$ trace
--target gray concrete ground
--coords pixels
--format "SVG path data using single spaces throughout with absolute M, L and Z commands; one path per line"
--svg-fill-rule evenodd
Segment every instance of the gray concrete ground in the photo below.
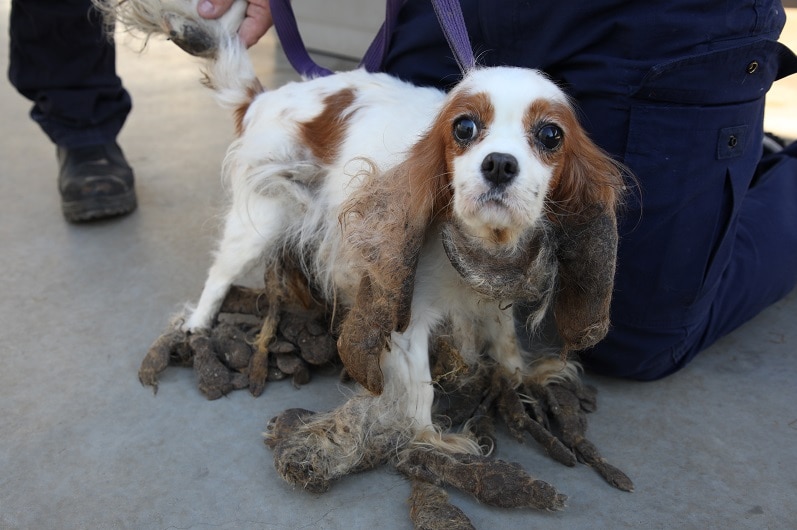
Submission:
M 0 191 L 0 271 L 0 363 L 0 528 L 53 529 L 103 528 L 180 529 L 341 528 L 410 529 L 407 511 L 408 484 L 394 472 L 385 469 L 346 478 L 322 496 L 291 489 L 276 474 L 260 435 L 268 419 L 290 406 L 324 410 L 341 401 L 347 391 L 333 375 L 317 375 L 311 384 L 297 391 L 287 382 L 271 384 L 258 400 L 243 391 L 210 403 L 197 392 L 191 370 L 171 368 L 163 375 L 158 396 L 140 386 L 135 375 L 144 352 L 182 302 L 195 299 L 201 287 L 218 227 L 223 197 L 217 170 L 232 135 L 231 119 L 214 105 L 207 90 L 199 86 L 196 64 L 166 43 L 157 43 L 140 57 L 128 46 L 120 46 L 119 69 L 137 104 L 120 139 L 137 175 L 140 210 L 125 219 L 82 226 L 66 225 L 59 210 L 54 149 L 27 116 L 28 104 L 6 83 L 0 83 Z M 635 383 L 588 376 L 599 389 L 599 410 L 590 417 L 590 436 L 608 459 L 623 468 L 637 484 L 634 494 L 612 490 L 588 467 L 565 468 L 549 460 L 533 442 L 521 446 L 502 436 L 498 455 L 515 461 L 569 495 L 568 508 L 560 513 L 491 509 L 454 492 L 453 497 L 479 528 L 797 528 L 797 294 L 793 294 L 711 348 L 681 373 L 656 383 Z M 776 132 L 797 138 L 795 83 L 788 79 L 773 95 Z M 261 75 L 271 86 L 291 76 L 269 39 L 255 50 Z M 7 0 L 0 2 L 0 69 L 7 70 Z

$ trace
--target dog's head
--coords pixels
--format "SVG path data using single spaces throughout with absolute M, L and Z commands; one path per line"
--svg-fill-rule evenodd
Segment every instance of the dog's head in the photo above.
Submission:
M 402 330 L 407 324 L 419 249 L 430 226 L 443 221 L 444 246 L 453 265 L 474 289 L 493 298 L 511 301 L 533 296 L 553 300 L 557 325 L 567 350 L 582 349 L 600 340 L 608 329 L 608 313 L 614 274 L 617 240 L 615 212 L 622 181 L 622 169 L 593 144 L 580 126 L 568 98 L 554 83 L 535 70 L 502 67 L 472 70 L 448 96 L 429 130 L 415 145 L 407 159 L 383 179 L 390 186 L 369 192 L 371 204 L 385 205 L 378 215 L 391 237 L 370 239 L 364 254 L 373 257 L 364 276 L 361 292 L 343 327 L 339 347 L 344 363 L 365 366 L 358 359 L 368 358 L 369 369 L 353 376 L 371 390 L 379 391 L 381 382 L 375 362 L 393 330 Z
M 439 155 L 451 192 L 451 215 L 463 230 L 487 248 L 503 248 L 515 246 L 530 228 L 537 224 L 543 213 L 548 192 L 561 172 L 562 160 L 566 157 L 565 140 L 566 131 L 574 126 L 567 99 L 555 85 L 535 71 L 516 68 L 492 68 L 473 71 L 452 91 L 436 122 L 431 135 L 439 145 Z
M 579 350 L 596 344 L 608 330 L 617 246 L 616 210 L 623 183 L 623 168 L 598 148 L 585 134 L 566 95 L 552 82 L 537 71 L 514 68 L 493 68 L 473 71 L 452 93 L 438 127 L 449 122 L 451 131 L 445 149 L 452 193 L 451 224 L 444 231 L 444 242 L 449 258 L 463 277 L 476 289 L 498 299 L 546 299 L 545 290 L 555 276 L 555 292 L 551 292 L 557 327 L 566 351 Z M 538 319 L 545 309 L 541 303 Z

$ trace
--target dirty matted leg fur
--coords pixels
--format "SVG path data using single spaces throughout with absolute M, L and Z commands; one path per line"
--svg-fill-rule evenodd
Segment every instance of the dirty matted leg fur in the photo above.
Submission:
M 418 479 L 411 479 L 412 485 L 410 500 L 410 517 L 415 528 L 419 530 L 473 530 L 474 526 L 463 511 L 448 501 L 448 495 L 443 487 Z
M 539 421 L 546 422 L 549 427 L 574 454 L 582 462 L 591 467 L 612 486 L 623 491 L 633 491 L 633 483 L 627 475 L 604 459 L 594 444 L 586 438 L 587 423 L 586 414 L 597 409 L 596 390 L 580 381 L 577 365 L 556 358 L 541 359 L 534 372 L 523 384 L 529 398 L 526 399 L 529 408 Z
M 542 357 L 521 369 L 516 368 L 518 353 L 510 342 L 492 341 L 493 346 L 499 345 L 503 350 L 474 360 L 473 349 L 462 330 L 454 326 L 437 335 L 431 353 L 433 378 L 438 384 L 436 424 L 464 425 L 476 442 L 488 451 L 495 447 L 493 420 L 502 421 L 519 442 L 530 436 L 554 459 L 570 467 L 581 461 L 592 467 L 612 486 L 624 491 L 633 491 L 633 483 L 623 472 L 603 459 L 595 446 L 586 437 L 586 413 L 595 411 L 595 390 L 581 382 L 579 366 L 553 354 Z M 470 524 L 460 510 L 450 504 L 443 488 L 449 485 L 472 495 L 481 502 L 504 507 L 528 507 L 550 510 L 562 509 L 566 498 L 549 485 L 530 476 L 518 465 L 476 454 L 451 451 L 437 444 L 423 444 L 416 441 L 408 445 L 394 465 L 413 481 L 410 513 L 417 528 L 468 528 Z M 494 335 L 499 336 L 503 324 L 496 319 Z
M 540 358 L 532 366 L 528 375 L 519 383 L 502 368 L 494 366 L 483 368 L 463 377 L 467 384 L 454 386 L 443 384 L 450 394 L 444 399 L 439 400 L 444 406 L 438 412 L 458 422 L 469 421 L 470 429 L 481 443 L 494 445 L 493 419 L 501 420 L 515 439 L 522 442 L 527 434 L 543 447 L 551 458 L 570 467 L 580 461 L 595 469 L 611 486 L 624 491 L 633 491 L 633 484 L 626 474 L 605 460 L 592 442 L 586 438 L 587 421 L 586 414 L 596 409 L 596 390 L 581 381 L 577 364 L 553 356 Z M 481 401 L 477 403 L 472 394 L 481 395 Z
M 410 442 L 412 433 L 409 423 L 397 422 L 397 403 L 387 400 L 384 394 L 378 396 L 362 393 L 349 398 L 344 404 L 330 412 L 317 413 L 300 409 L 287 410 L 270 421 L 265 434 L 265 443 L 273 450 L 275 467 L 280 476 L 289 483 L 315 493 L 323 492 L 329 489 L 331 482 L 346 475 L 374 468 L 386 462 Z
M 289 409 L 269 421 L 265 442 L 273 451 L 275 468 L 285 481 L 314 493 L 327 491 L 333 481 L 346 475 L 370 469 L 389 462 L 414 482 L 410 508 L 412 516 L 420 528 L 471 528 L 470 523 L 462 512 L 448 502 L 443 486 L 451 486 L 471 495 L 481 502 L 500 507 L 526 507 L 549 510 L 563 509 L 566 498 L 551 485 L 533 478 L 518 465 L 480 455 L 447 451 L 436 445 L 423 443 L 414 438 L 411 423 L 398 421 L 401 404 L 386 402 L 384 393 L 378 397 L 363 393 L 353 397 L 332 412 L 316 413 L 301 409 Z
M 138 373 L 140 382 L 158 392 L 158 375 L 170 365 L 193 366 L 200 391 L 209 399 L 216 399 L 234 390 L 248 388 L 255 397 L 261 394 L 268 380 L 278 380 L 291 376 L 295 387 L 309 382 L 311 368 L 336 363 L 338 358 L 328 307 L 315 296 L 307 280 L 295 265 L 284 263 L 267 268 L 263 289 L 233 286 L 224 300 L 220 313 L 228 318 L 209 327 L 191 332 L 184 329 L 182 318 L 177 318 L 163 334 L 152 344 L 142 362 Z
M 438 448 L 413 445 L 405 451 L 397 465 L 398 469 L 407 475 L 437 485 L 450 485 L 472 496 L 482 503 L 503 508 L 521 508 L 528 507 L 546 510 L 559 510 L 563 508 L 567 497 L 559 492 L 551 485 L 528 475 L 519 464 L 509 462 L 480 455 L 461 453 L 447 453 Z
M 473 528 L 467 516 L 458 508 L 449 502 L 445 487 L 453 487 L 472 496 L 480 502 L 499 507 L 561 510 L 567 498 L 549 484 L 530 476 L 520 465 L 465 451 L 457 451 L 457 445 L 446 446 L 438 441 L 428 442 L 423 431 L 416 430 L 417 424 L 405 412 L 406 403 L 400 398 L 402 388 L 393 388 L 393 378 L 385 378 L 390 383 L 382 394 L 375 396 L 362 391 L 331 412 L 319 413 L 298 409 L 287 410 L 270 421 L 265 442 L 272 449 L 276 471 L 289 483 L 315 493 L 328 490 L 333 481 L 349 474 L 367 470 L 388 463 L 411 480 L 410 515 L 416 527 L 430 529 Z M 470 409 L 479 409 L 485 404 L 484 393 L 493 400 L 490 382 L 483 384 L 484 378 L 463 378 L 465 368 L 457 351 L 446 340 L 438 340 L 434 349 L 436 375 L 456 380 L 473 381 L 477 389 L 472 394 L 479 397 L 454 401 Z M 484 410 L 491 415 L 495 412 L 492 401 Z M 464 420 L 473 416 L 471 410 L 458 416 Z M 462 389 L 466 395 L 473 389 L 467 384 Z M 448 410 L 454 412 L 459 405 L 455 405 Z

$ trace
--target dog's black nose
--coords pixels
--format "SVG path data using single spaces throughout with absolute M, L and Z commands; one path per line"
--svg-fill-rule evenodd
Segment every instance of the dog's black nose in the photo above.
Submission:
M 496 153 L 495 152 L 487 155 L 483 161 L 481 167 L 482 173 L 485 179 L 495 185 L 500 185 L 508 183 L 517 176 L 519 169 L 517 160 L 513 155 L 505 153 Z

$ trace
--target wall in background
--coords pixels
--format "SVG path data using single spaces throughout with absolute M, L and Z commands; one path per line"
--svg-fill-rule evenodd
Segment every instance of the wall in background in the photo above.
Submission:
M 385 17 L 385 0 L 298 0 L 291 2 L 299 24 L 302 36 L 308 49 L 359 60 L 361 58 L 375 36 Z

